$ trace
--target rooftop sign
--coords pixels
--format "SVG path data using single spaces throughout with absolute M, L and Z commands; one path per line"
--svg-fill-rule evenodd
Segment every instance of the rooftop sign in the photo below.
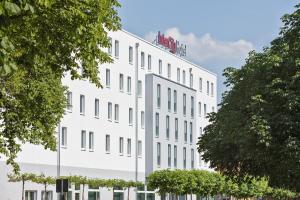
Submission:
M 179 41 L 175 40 L 171 36 L 167 37 L 163 34 L 159 33 L 161 32 L 159 31 L 155 41 L 156 45 L 158 45 L 162 46 L 166 49 L 170 51 L 171 53 L 176 54 L 182 57 L 186 56 L 186 45 L 180 44 Z

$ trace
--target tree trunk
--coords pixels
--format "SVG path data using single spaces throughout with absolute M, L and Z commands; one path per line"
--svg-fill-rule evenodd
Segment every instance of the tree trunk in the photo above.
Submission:
M 129 200 L 129 196 L 130 188 L 128 186 L 128 189 L 127 200 Z
M 113 192 L 113 198 L 111 199 L 114 199 L 114 186 L 112 190 Z
M 45 183 L 44 188 L 44 200 L 48 200 L 47 193 L 47 183 Z
M 83 189 L 82 196 L 82 200 L 86 199 L 84 197 L 84 190 L 85 184 L 83 184 Z
M 22 183 L 22 200 L 24 200 L 24 192 L 25 180 L 23 178 Z

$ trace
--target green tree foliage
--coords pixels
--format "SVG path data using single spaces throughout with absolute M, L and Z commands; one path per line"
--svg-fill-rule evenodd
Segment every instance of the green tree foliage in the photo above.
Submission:
M 65 1 L 53 0 L 21 0 L 17 1 L 11 0 L 2 0 L 0 4 L 0 121 L 0 154 L 7 159 L 7 163 L 13 165 L 15 171 L 18 171 L 18 166 L 15 162 L 16 155 L 21 149 L 19 144 L 27 142 L 34 144 L 40 144 L 49 149 L 54 150 L 56 142 L 54 135 L 55 128 L 64 112 L 65 103 L 64 88 L 61 83 L 61 79 L 66 71 L 71 74 L 72 79 L 87 79 L 100 88 L 98 65 L 112 61 L 111 57 L 100 48 L 110 46 L 107 31 L 120 29 L 120 19 L 117 14 L 116 7 L 120 6 L 117 0 L 88 0 L 84 1 L 70 0 Z
M 279 37 L 273 40 L 269 48 L 265 48 L 262 53 L 251 52 L 244 66 L 240 69 L 229 68 L 225 70 L 224 74 L 227 78 L 226 85 L 230 87 L 230 91 L 224 93 L 218 112 L 209 115 L 210 124 L 205 128 L 205 132 L 203 136 L 199 138 L 198 149 L 203 155 L 204 161 L 210 161 L 211 167 L 225 174 L 232 176 L 237 176 L 242 178 L 249 174 L 253 176 L 268 177 L 271 185 L 275 187 L 280 187 L 300 191 L 300 71 L 300 4 L 298 4 L 294 13 L 283 16 L 282 20 L 284 25 L 280 33 Z

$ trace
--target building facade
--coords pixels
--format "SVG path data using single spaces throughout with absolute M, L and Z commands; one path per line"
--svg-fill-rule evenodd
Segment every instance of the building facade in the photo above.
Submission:
M 112 178 L 130 180 L 145 181 L 145 177 L 153 171 L 163 169 L 209 169 L 207 164 L 202 161 L 196 146 L 197 140 L 208 121 L 205 117 L 207 113 L 217 111 L 216 75 L 205 69 L 190 62 L 160 46 L 148 42 L 128 32 L 123 30 L 115 32 L 110 32 L 111 47 L 105 50 L 112 56 L 114 63 L 99 65 L 100 77 L 103 88 L 98 88 L 88 81 L 80 80 L 71 80 L 67 73 L 61 82 L 68 87 L 68 103 L 65 114 L 57 129 L 59 153 L 45 150 L 40 146 L 26 144 L 22 146 L 23 151 L 17 157 L 22 172 L 42 173 L 52 176 L 57 176 L 57 162 L 61 163 L 60 175 L 81 175 L 96 178 Z M 21 183 L 8 183 L 7 175 L 10 171 L 4 160 L 0 160 L 0 187 L 2 191 L 0 200 L 13 200 L 21 198 Z M 122 190 L 114 190 L 115 194 L 106 189 L 86 188 L 86 199 L 90 200 L 119 199 L 127 199 L 127 193 Z M 44 195 L 42 186 L 27 182 L 25 186 L 25 195 L 27 200 L 34 200 L 43 199 Z M 71 185 L 69 199 L 81 199 L 82 186 Z M 156 195 L 145 189 L 138 192 L 137 199 L 154 199 Z M 54 187 L 49 187 L 49 191 L 46 195 L 51 199 L 57 198 Z M 130 199 L 136 199 L 133 190 Z

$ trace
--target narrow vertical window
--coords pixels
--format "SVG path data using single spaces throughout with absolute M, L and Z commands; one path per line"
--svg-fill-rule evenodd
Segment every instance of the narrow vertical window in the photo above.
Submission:
M 178 118 L 175 118 L 175 140 L 178 141 Z
M 138 96 L 141 97 L 142 97 L 142 82 L 140 79 L 138 82 Z
M 167 72 L 168 76 L 169 80 L 171 77 L 171 64 L 168 63 L 167 68 L 167 69 L 168 74 Z
M 208 116 L 207 115 L 207 106 L 208 105 L 204 104 L 204 117 Z
M 177 147 L 178 146 L 174 145 L 174 166 L 176 169 L 177 165 Z
M 127 140 L 127 155 L 130 156 L 131 156 L 131 140 L 129 137 Z
M 186 83 L 186 74 L 184 69 L 182 72 L 182 82 L 184 86 Z
M 108 69 L 106 69 L 106 87 L 110 87 L 110 70 Z
M 194 169 L 194 149 L 191 149 L 191 169 Z
M 151 64 L 151 60 L 152 62 L 151 55 L 148 55 L 148 69 L 150 72 L 152 67 Z
M 171 165 L 171 146 L 172 145 L 168 144 L 168 166 L 170 169 Z
M 125 75 L 121 74 L 119 76 L 119 89 L 122 93 L 124 89 L 124 76 Z
M 186 115 L 186 94 L 183 94 L 183 114 Z
M 161 145 L 158 141 L 157 146 L 157 165 L 160 166 L 161 164 Z
M 199 91 L 202 92 L 202 78 L 199 78 Z
M 114 119 L 117 123 L 119 120 L 119 105 L 117 104 L 115 104 L 115 117 Z
M 86 132 L 87 131 L 83 130 L 81 132 L 81 149 L 84 150 L 86 149 Z
M 144 69 L 145 65 L 145 53 L 143 52 L 141 52 L 141 68 Z
M 85 113 L 85 96 L 84 95 L 80 95 L 80 114 L 84 115 Z
M 112 103 L 110 102 L 108 102 L 108 116 L 107 114 L 108 120 L 112 120 Z
M 99 99 L 96 98 L 95 101 L 94 109 L 96 109 L 94 111 L 95 117 L 99 117 Z
M 118 58 L 119 58 L 119 41 L 117 40 L 115 40 L 115 57 Z
M 215 108 L 216 107 L 212 106 L 212 112 L 215 112 Z
M 89 150 L 92 151 L 94 150 L 94 132 L 89 132 Z
M 145 120 L 144 111 L 141 111 L 141 128 L 144 128 L 145 124 Z
M 207 95 L 209 95 L 209 81 L 207 81 Z
M 112 39 L 110 36 L 108 39 L 109 43 L 108 50 L 108 54 L 110 54 L 111 56 L 112 52 Z
M 186 169 L 186 147 L 184 147 L 183 150 L 183 168 Z
M 131 108 L 129 108 L 129 125 L 132 125 L 133 123 L 133 109 Z
M 123 150 L 124 144 L 123 137 L 120 137 L 119 140 L 119 154 L 122 155 L 123 155 L 123 152 L 124 148 Z
M 198 102 L 198 115 L 201 116 L 202 112 L 202 106 L 201 102 Z
M 170 133 L 170 122 L 168 114 L 166 117 L 166 138 L 169 139 Z
M 159 113 L 156 113 L 155 118 L 155 132 L 157 138 L 159 135 Z
M 133 62 L 133 47 L 129 46 L 129 63 L 132 64 Z
M 105 149 L 108 154 L 110 151 L 110 135 L 106 135 L 105 140 Z
M 177 113 L 177 92 L 175 89 L 173 95 L 174 95 L 173 100 L 174 98 L 173 102 L 174 100 L 174 112 Z
M 168 111 L 171 111 L 171 90 L 172 89 L 168 88 Z
M 193 141 L 193 125 L 191 121 L 190 123 L 190 142 L 192 145 Z
M 214 94 L 214 83 L 211 83 L 211 95 L 213 98 Z
M 177 68 L 177 82 L 181 83 L 180 82 L 180 68 Z
M 187 143 L 187 121 L 184 121 L 184 142 Z
M 67 109 L 68 111 L 72 111 L 72 92 L 67 92 Z
M 190 88 L 193 88 L 193 74 L 191 72 L 190 77 Z
M 202 127 L 200 127 L 199 130 L 199 136 L 201 136 L 203 132 Z
M 194 98 L 195 97 L 191 96 L 191 116 L 193 119 L 194 115 Z
M 158 71 L 160 76 L 161 74 L 162 76 L 162 60 L 159 60 Z
M 138 142 L 138 156 L 141 157 L 142 155 L 142 142 L 140 139 Z
M 157 107 L 160 108 L 161 102 L 161 85 L 159 84 L 157 84 Z
M 131 77 L 128 76 L 127 79 L 127 93 L 130 94 L 131 94 Z
M 61 138 L 61 145 L 62 147 L 66 147 L 67 145 L 67 127 L 62 127 Z

